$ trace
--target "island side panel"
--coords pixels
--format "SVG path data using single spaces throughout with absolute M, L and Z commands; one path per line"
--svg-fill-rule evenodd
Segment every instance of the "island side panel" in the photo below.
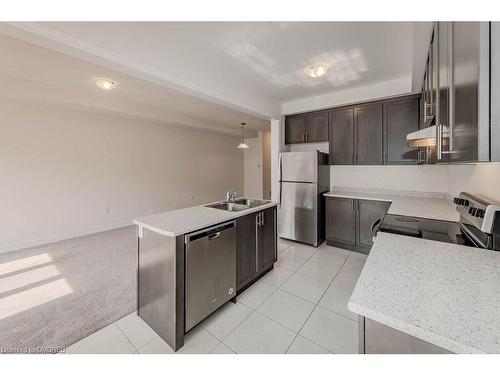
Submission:
M 142 235 L 138 237 L 138 314 L 152 329 L 176 351 L 183 346 L 184 342 L 184 236 L 170 237 L 162 235 L 144 228 Z
M 359 316 L 359 321 L 358 328 L 360 330 L 360 346 L 359 344 L 360 353 L 369 354 L 452 354 L 451 352 L 435 345 L 382 324 L 370 319 Z

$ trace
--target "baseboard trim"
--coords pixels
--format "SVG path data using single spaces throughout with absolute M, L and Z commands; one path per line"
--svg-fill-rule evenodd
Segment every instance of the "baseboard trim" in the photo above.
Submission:
M 116 223 L 108 226 L 104 226 L 85 230 L 86 231 L 67 233 L 55 236 L 48 237 L 40 239 L 27 241 L 19 243 L 10 244 L 5 246 L 0 247 L 0 254 L 5 253 L 16 251 L 32 247 L 43 245 L 50 243 L 83 236 L 88 235 L 94 234 L 106 231 L 125 227 L 134 225 L 130 220 L 126 222 Z

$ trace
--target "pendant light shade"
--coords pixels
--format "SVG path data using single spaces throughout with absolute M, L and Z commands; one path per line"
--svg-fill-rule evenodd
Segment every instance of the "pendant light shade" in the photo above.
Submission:
M 241 124 L 242 128 L 242 139 L 241 143 L 236 147 L 239 149 L 248 149 L 250 148 L 246 142 L 245 143 L 244 131 L 244 127 L 246 123 L 242 122 Z

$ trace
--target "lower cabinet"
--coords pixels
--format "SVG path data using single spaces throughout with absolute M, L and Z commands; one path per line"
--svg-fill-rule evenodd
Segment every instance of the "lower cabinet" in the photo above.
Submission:
M 264 272 L 268 270 L 277 260 L 277 239 L 276 206 L 268 209 L 244 216 L 237 219 L 237 289 L 240 290 L 260 276 Z
M 327 244 L 335 246 L 365 253 L 369 252 L 373 243 L 371 228 L 373 223 L 378 220 L 383 218 L 391 203 L 387 202 L 368 200 L 362 200 L 346 198 L 326 197 L 326 232 Z
M 326 237 L 328 243 L 334 243 L 340 247 L 346 247 L 350 249 L 354 247 L 356 238 L 355 233 L 355 202 L 353 199 L 343 198 L 334 198 L 326 197 Z

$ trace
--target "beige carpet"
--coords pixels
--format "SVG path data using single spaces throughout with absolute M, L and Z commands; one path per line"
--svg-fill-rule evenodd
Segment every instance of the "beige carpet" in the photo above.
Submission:
M 55 348 L 68 346 L 117 320 L 135 310 L 136 304 L 137 240 L 134 226 L 118 229 L 4 254 L 0 254 L 0 353 L 11 352 L 50 352 Z

